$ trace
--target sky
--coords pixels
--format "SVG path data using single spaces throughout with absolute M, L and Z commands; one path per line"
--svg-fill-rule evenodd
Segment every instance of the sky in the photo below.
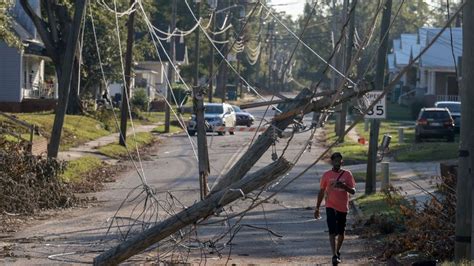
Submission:
M 293 20 L 297 19 L 298 15 L 301 15 L 303 12 L 304 6 L 306 2 L 306 0 L 271 0 L 270 3 L 277 11 L 284 11 L 288 14 L 291 15 Z
M 306 2 L 306 0 L 270 0 L 270 4 L 279 12 L 284 10 L 287 14 L 291 15 L 293 20 L 297 19 L 299 15 L 303 14 L 304 6 Z M 444 1 L 442 0 L 423 0 L 427 3 L 432 6 L 435 5 L 439 5 L 440 1 Z M 459 2 L 459 0 L 455 0 L 452 2 Z

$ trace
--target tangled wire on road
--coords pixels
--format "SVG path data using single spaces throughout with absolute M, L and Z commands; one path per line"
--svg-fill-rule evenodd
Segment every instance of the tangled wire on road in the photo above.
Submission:
M 0 136 L 0 145 L 2 148 L 0 151 L 0 213 L 32 214 L 39 210 L 61 207 L 69 207 L 73 205 L 76 199 L 68 186 L 60 181 L 60 176 L 65 166 L 63 162 L 52 159 L 35 156 L 28 154 L 23 143 L 19 143 L 9 142 Z

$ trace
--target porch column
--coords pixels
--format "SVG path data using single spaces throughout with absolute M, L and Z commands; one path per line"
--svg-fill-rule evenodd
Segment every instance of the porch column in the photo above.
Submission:
M 435 95 L 436 95 L 436 73 L 435 71 L 431 71 L 429 72 L 430 78 L 428 89 L 428 94 Z

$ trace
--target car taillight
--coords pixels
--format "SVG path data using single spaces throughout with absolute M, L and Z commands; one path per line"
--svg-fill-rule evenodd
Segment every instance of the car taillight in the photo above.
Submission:
M 450 119 L 446 121 L 445 120 L 444 125 L 446 127 L 450 127 L 454 126 L 454 120 L 452 119 Z
M 428 123 L 428 121 L 426 119 L 422 118 L 423 119 L 420 119 L 416 121 L 417 125 L 427 125 Z

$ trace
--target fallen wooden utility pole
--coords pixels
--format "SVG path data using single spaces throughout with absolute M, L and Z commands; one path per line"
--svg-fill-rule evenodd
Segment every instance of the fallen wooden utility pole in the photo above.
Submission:
M 213 189 L 212 193 L 205 199 L 199 202 L 129 240 L 122 243 L 116 247 L 109 250 L 94 259 L 94 265 L 114 265 L 142 251 L 146 248 L 152 245 L 188 225 L 196 222 L 213 214 L 214 210 L 224 206 L 254 190 L 259 188 L 273 181 L 286 172 L 291 168 L 291 164 L 283 158 L 243 178 L 251 168 L 261 157 L 270 146 L 272 144 L 276 129 L 283 130 L 291 124 L 296 115 L 311 113 L 313 110 L 318 111 L 329 108 L 332 104 L 331 97 L 326 97 L 311 103 L 314 95 L 309 89 L 305 89 L 296 97 L 294 102 L 280 105 L 279 109 L 287 113 L 294 114 L 283 120 L 273 122 L 273 126 L 266 130 L 255 142 L 241 159 L 237 163 Z M 336 104 L 364 95 L 367 91 L 361 91 L 347 90 L 341 95 L 341 99 Z
M 190 224 L 207 217 L 211 215 L 220 208 L 244 196 L 248 193 L 263 186 L 277 178 L 288 171 L 293 165 L 283 158 L 249 175 L 245 178 L 229 187 L 216 193 L 171 217 L 138 235 L 105 252 L 94 259 L 94 265 L 115 265 L 144 250 L 148 247 Z
M 276 104 L 287 103 L 294 102 L 295 100 L 290 98 L 288 99 L 280 99 L 262 102 L 248 103 L 239 105 L 240 108 L 243 109 L 255 108 L 258 107 L 271 105 Z M 313 95 L 314 98 L 324 96 L 328 96 L 332 95 L 337 92 L 335 91 L 337 90 L 327 90 L 329 91 L 325 91 L 319 92 Z

